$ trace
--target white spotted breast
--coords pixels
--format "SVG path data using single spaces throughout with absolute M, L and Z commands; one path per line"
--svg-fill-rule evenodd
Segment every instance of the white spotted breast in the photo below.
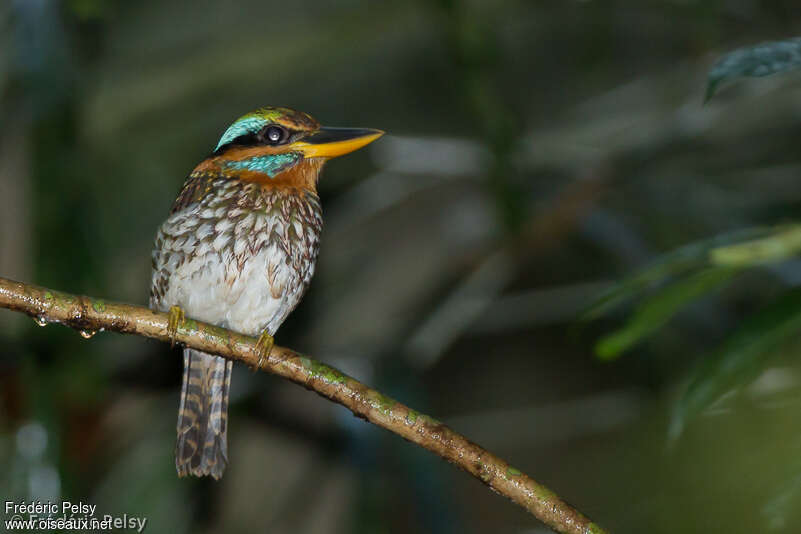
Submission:
M 308 286 L 314 271 L 322 225 L 321 205 L 316 194 L 301 189 L 264 187 L 258 184 L 220 178 L 198 176 L 209 192 L 196 202 L 177 202 L 173 212 L 160 228 L 155 241 L 150 303 L 151 308 L 166 311 L 173 305 L 180 306 L 188 316 L 250 335 L 257 335 L 265 330 L 272 335 L 298 303 Z

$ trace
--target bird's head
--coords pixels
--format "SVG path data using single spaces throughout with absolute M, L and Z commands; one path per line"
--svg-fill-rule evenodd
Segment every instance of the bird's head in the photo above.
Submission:
M 380 137 L 384 132 L 375 129 L 322 127 L 311 115 L 287 108 L 268 107 L 246 114 L 238 119 L 224 132 L 211 156 L 198 166 L 197 171 L 213 170 L 234 178 L 262 183 L 266 185 L 285 185 L 302 187 L 314 190 L 319 172 L 323 163 L 329 159 L 349 153 L 366 145 Z

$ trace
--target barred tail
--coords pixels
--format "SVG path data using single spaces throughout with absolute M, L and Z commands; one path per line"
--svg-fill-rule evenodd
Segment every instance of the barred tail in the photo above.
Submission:
M 176 467 L 179 476 L 211 476 L 218 480 L 222 475 L 228 462 L 227 455 L 227 414 L 232 366 L 233 362 L 223 358 L 190 349 L 184 349 L 184 372 L 177 426 Z

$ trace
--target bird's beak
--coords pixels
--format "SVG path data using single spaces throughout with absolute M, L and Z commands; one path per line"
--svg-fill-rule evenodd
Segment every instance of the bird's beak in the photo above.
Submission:
M 363 147 L 382 136 L 384 132 L 376 129 L 356 128 L 343 128 L 323 127 L 308 136 L 290 145 L 292 149 L 300 151 L 308 158 L 334 158 L 351 152 Z

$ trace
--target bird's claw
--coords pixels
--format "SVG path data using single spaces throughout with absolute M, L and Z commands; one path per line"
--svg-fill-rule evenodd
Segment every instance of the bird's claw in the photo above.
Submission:
M 168 315 L 168 327 L 167 332 L 171 342 L 171 347 L 174 347 L 178 328 L 185 320 L 185 314 L 182 308 L 178 306 L 171 306 Z
M 256 349 L 259 355 L 255 370 L 260 369 L 262 365 L 269 355 L 274 343 L 274 338 L 267 331 L 263 331 L 259 338 L 256 345 Z

